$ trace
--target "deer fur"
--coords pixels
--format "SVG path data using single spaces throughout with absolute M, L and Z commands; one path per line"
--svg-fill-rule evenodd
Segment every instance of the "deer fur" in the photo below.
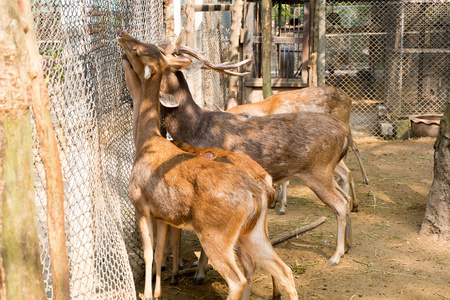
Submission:
M 130 197 L 135 207 L 138 226 L 142 237 L 146 274 L 144 295 L 145 299 L 153 299 L 152 294 L 153 232 L 151 218 L 158 219 L 158 231 L 155 256 L 156 268 L 156 288 L 160 287 L 161 274 L 160 267 L 165 242 L 161 241 L 167 236 L 159 233 L 167 229 L 167 224 L 180 228 L 194 229 L 205 251 L 218 271 L 227 282 L 229 289 L 228 299 L 239 299 L 247 283 L 246 279 L 237 266 L 235 260 L 234 245 L 239 244 L 241 251 L 240 258 L 247 276 L 252 270 L 252 265 L 256 262 L 269 271 L 286 290 L 290 299 L 298 299 L 291 271 L 277 256 L 268 238 L 266 226 L 266 213 L 268 202 L 266 191 L 251 177 L 230 164 L 218 162 L 182 151 L 160 135 L 159 104 L 159 90 L 164 71 L 168 69 L 173 72 L 186 67 L 192 62 L 184 56 L 173 56 L 166 48 L 166 54 L 157 46 L 140 42 L 125 33 L 120 33 L 119 43 L 126 53 L 128 59 L 141 82 L 141 95 L 133 106 L 133 134 L 136 150 L 136 155 L 130 178 Z M 161 291 L 155 289 L 154 298 L 161 297 Z

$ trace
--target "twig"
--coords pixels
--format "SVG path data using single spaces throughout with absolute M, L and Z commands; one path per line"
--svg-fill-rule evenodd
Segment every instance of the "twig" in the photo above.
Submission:
M 291 231 L 289 231 L 280 236 L 274 238 L 270 240 L 272 244 L 273 245 L 277 244 L 288 239 L 293 237 L 304 232 L 312 229 L 324 223 L 326 219 L 323 215 L 322 217 L 321 217 L 317 220 L 309 224 Z
M 197 272 L 198 267 L 192 267 L 194 268 L 189 268 L 179 271 L 179 276 L 189 275 Z M 211 264 L 208 264 L 205 270 L 206 271 L 208 271 L 214 268 L 213 267 Z M 172 275 L 169 275 L 163 279 L 163 281 L 167 281 L 171 279 Z

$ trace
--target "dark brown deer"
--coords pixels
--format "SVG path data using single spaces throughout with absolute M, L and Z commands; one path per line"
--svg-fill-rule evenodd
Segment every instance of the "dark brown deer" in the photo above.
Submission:
M 153 230 L 151 218 L 158 219 L 158 233 L 155 261 L 157 265 L 155 287 L 159 290 L 161 277 L 160 265 L 164 244 L 161 238 L 167 236 L 162 232 L 167 229 L 167 224 L 180 228 L 193 229 L 197 234 L 202 245 L 215 267 L 227 282 L 229 289 L 228 299 L 239 299 L 247 282 L 235 262 L 234 246 L 239 244 L 241 251 L 241 260 L 246 276 L 252 272 L 252 267 L 256 261 L 274 276 L 279 284 L 286 289 L 290 299 L 298 299 L 291 271 L 279 258 L 274 251 L 267 235 L 266 214 L 268 199 L 266 192 L 255 180 L 232 165 L 218 162 L 182 151 L 160 135 L 159 102 L 160 86 L 164 71 L 168 69 L 173 72 L 187 67 L 192 61 L 184 56 L 173 56 L 170 45 L 165 52 L 157 46 L 140 42 L 125 33 L 120 33 L 119 42 L 141 83 L 141 95 L 133 106 L 133 134 L 136 151 L 136 155 L 130 178 L 130 197 L 135 207 L 137 220 L 143 243 L 146 274 L 144 295 L 145 299 L 153 299 L 152 294 Z M 160 298 L 161 291 L 155 289 L 154 298 Z
M 262 116 L 274 114 L 299 112 L 300 111 L 310 111 L 330 114 L 345 123 L 349 126 L 349 134 L 350 146 L 357 158 L 363 177 L 363 183 L 369 185 L 369 180 L 356 144 L 352 137 L 349 121 L 350 117 L 352 100 L 342 89 L 330 86 L 324 86 L 322 87 L 309 87 L 297 90 L 281 92 L 271 96 L 259 102 L 240 105 L 238 106 L 235 101 L 228 103 L 226 112 L 238 114 L 246 116 Z M 352 199 L 352 211 L 358 211 L 358 205 L 353 181 L 342 178 L 344 185 L 349 187 Z M 285 207 L 286 199 L 285 185 L 283 185 L 283 194 L 282 209 Z M 344 177 L 350 176 L 344 172 Z

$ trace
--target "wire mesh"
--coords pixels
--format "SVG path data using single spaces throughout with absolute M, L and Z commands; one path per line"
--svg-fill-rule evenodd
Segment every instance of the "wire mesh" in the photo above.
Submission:
M 229 60 L 229 53 L 231 28 L 231 17 L 232 15 L 230 11 L 219 11 L 215 12 L 209 11 L 204 12 L 195 12 L 195 44 L 194 49 L 203 55 L 212 62 L 217 64 Z M 222 74 L 208 69 L 204 69 L 195 73 L 194 87 L 190 86 L 190 89 L 194 96 L 194 100 L 198 105 L 207 109 L 214 110 L 215 104 L 223 109 L 226 103 L 228 83 L 229 83 L 228 77 Z M 218 1 L 208 1 L 206 0 L 202 2 L 206 4 L 215 3 L 228 4 L 232 2 L 228 0 Z M 183 14 L 181 19 L 183 27 L 186 27 L 186 16 Z M 185 5 L 187 0 L 181 0 L 181 5 Z
M 326 54 L 327 72 L 326 84 L 343 88 L 353 99 L 351 125 L 354 130 L 370 134 L 380 134 L 392 137 L 402 137 L 408 129 L 408 117 L 417 114 L 443 113 L 445 103 L 449 100 L 450 76 L 450 5 L 448 1 L 428 0 L 383 1 L 380 0 L 360 3 L 352 1 L 330 1 L 327 6 Z M 392 131 L 382 132 L 381 123 L 391 124 Z
M 32 4 L 36 33 L 51 104 L 51 113 L 57 136 L 63 175 L 65 206 L 66 243 L 69 259 L 71 299 L 136 299 L 134 282 L 144 274 L 141 245 L 135 224 L 134 209 L 128 197 L 128 182 L 134 156 L 132 139 L 130 99 L 126 90 L 121 63 L 121 52 L 116 42 L 118 29 L 128 31 L 138 39 L 158 43 L 162 39 L 163 9 L 162 1 L 99 1 L 95 0 L 75 1 L 34 0 Z M 46 214 L 45 180 L 38 142 L 34 133 L 35 182 L 41 254 L 46 291 L 49 299 L 53 299 Z

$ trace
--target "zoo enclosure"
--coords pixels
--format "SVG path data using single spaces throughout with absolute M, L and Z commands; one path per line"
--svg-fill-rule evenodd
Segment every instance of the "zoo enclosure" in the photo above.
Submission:
M 134 155 L 132 142 L 130 98 L 125 86 L 121 64 L 121 50 L 116 43 L 117 29 L 124 29 L 140 40 L 156 43 L 163 42 L 163 0 L 151 1 L 67 1 L 33 0 L 36 31 L 51 102 L 51 112 L 57 135 L 63 171 L 67 244 L 69 260 L 72 299 L 136 299 L 134 283 L 143 276 L 143 262 L 139 236 L 136 231 L 133 207 L 128 198 L 128 182 Z M 393 134 L 404 125 L 404 121 L 411 114 L 441 112 L 449 94 L 450 12 L 449 3 L 442 1 L 327 1 L 328 22 L 326 36 L 327 69 L 326 83 L 343 88 L 353 99 L 352 128 L 363 133 L 378 134 L 380 121 L 393 124 Z M 198 12 L 195 48 L 216 63 L 227 60 L 231 19 L 231 12 Z M 34 144 L 36 200 L 43 270 L 48 298 L 52 298 L 52 284 L 47 234 L 45 180 L 37 138 L 34 134 Z M 195 84 L 196 100 L 201 106 L 224 105 L 227 94 L 227 78 L 210 70 L 196 74 Z M 296 3 L 291 15 L 274 10 L 278 32 L 299 40 L 303 11 L 303 3 Z M 277 44 L 279 50 L 273 60 L 274 77 L 299 79 L 301 65 L 298 57 L 292 65 L 289 56 L 282 56 L 290 52 L 290 45 Z M 186 19 L 181 14 L 181 24 L 186 25 Z M 291 18 L 298 19 L 298 23 L 289 24 Z M 294 53 L 303 49 L 294 45 Z M 281 70 L 283 63 L 287 65 L 287 69 Z

